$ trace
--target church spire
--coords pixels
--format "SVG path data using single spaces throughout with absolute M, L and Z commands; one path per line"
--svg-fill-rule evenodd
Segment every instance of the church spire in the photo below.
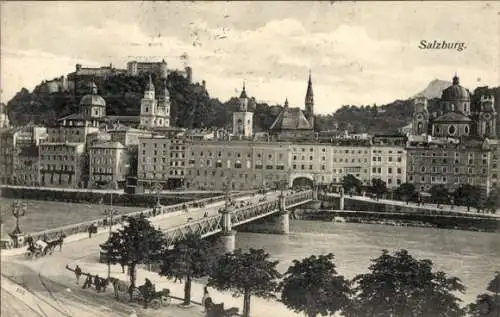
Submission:
M 240 99 L 244 98 L 248 98 L 246 92 L 245 81 L 243 81 L 243 87 L 240 97 Z
M 453 78 L 453 85 L 459 85 L 459 78 L 456 72 Z
M 151 75 L 149 73 L 148 83 L 146 89 L 148 91 L 154 91 L 154 87 Z
M 306 93 L 305 104 L 308 105 L 309 103 L 314 104 L 314 101 L 312 83 L 311 70 L 309 70 L 309 75 L 307 91 Z
M 305 100 L 305 109 L 304 113 L 306 118 L 309 122 L 312 128 L 313 126 L 314 128 L 314 100 L 312 84 L 311 70 L 309 70 L 309 74 L 307 90 Z

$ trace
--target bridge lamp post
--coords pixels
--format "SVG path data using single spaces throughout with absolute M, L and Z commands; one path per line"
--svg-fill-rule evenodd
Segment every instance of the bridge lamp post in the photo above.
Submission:
M 105 209 L 103 214 L 106 216 L 106 219 L 110 218 L 109 219 L 109 230 L 108 241 L 111 237 L 112 233 L 113 217 L 119 214 L 119 211 L 115 208 L 113 208 L 112 203 L 112 192 L 111 195 L 111 206 Z M 110 276 L 110 262 L 109 253 L 107 262 L 108 266 L 108 279 Z
M 161 211 L 160 197 L 162 189 L 163 189 L 161 184 L 158 182 L 156 182 L 153 186 L 152 190 L 153 190 L 156 195 L 156 202 L 154 207 L 154 215 L 157 215 L 159 211 Z

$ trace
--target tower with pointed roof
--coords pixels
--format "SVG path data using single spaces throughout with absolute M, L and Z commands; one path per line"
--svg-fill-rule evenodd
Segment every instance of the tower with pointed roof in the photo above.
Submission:
M 170 125 L 170 96 L 167 85 L 167 82 L 164 78 L 163 83 L 163 89 L 158 99 L 158 105 L 157 112 L 156 116 L 157 126 L 162 127 L 169 127 Z
M 314 128 L 314 98 L 312 84 L 311 72 L 309 69 L 309 76 L 307 90 L 305 100 L 305 109 L 304 113 L 312 128 L 313 126 Z
M 149 75 L 148 82 L 145 88 L 144 96 L 141 100 L 140 125 L 146 128 L 152 128 L 156 126 L 157 101 L 155 98 L 155 89 L 154 85 L 152 81 L 151 75 Z
M 253 135 L 253 112 L 249 111 L 249 99 L 246 93 L 245 83 L 243 83 L 243 88 L 239 98 L 239 110 L 233 113 L 233 135 L 242 138 L 251 138 Z

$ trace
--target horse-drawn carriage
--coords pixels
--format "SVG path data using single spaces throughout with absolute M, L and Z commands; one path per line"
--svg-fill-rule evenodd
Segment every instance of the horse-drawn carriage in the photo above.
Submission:
M 27 240 L 28 247 L 25 256 L 29 258 L 44 256 L 48 254 L 51 255 L 53 252 L 56 246 L 59 246 L 61 251 L 65 235 L 61 234 L 59 238 L 51 240 L 46 239 L 46 237 L 43 239 L 39 239 L 35 241 L 30 237 Z
M 146 283 L 137 287 L 132 287 L 129 291 L 131 294 L 132 300 L 142 303 L 146 308 L 149 304 L 153 309 L 160 309 L 158 308 L 169 306 L 171 302 L 170 290 L 165 288 L 160 291 L 156 291 L 155 285 L 147 282 Z

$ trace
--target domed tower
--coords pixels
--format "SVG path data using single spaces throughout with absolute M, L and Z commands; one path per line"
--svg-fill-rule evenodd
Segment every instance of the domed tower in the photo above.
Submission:
M 169 127 L 170 125 L 170 97 L 167 85 L 167 81 L 163 79 L 163 83 L 162 87 L 163 89 L 159 97 L 156 117 L 157 125 L 157 126 L 164 127 Z
M 144 96 L 141 100 L 140 124 L 140 125 L 144 127 L 151 128 L 156 126 L 157 101 L 155 98 L 155 88 L 152 81 L 151 75 L 149 75 L 149 79 L 145 89 Z
M 242 138 L 251 138 L 253 135 L 253 112 L 249 111 L 248 107 L 249 103 L 249 99 L 246 93 L 246 88 L 244 82 L 242 91 L 240 95 L 239 100 L 240 105 L 238 111 L 233 113 L 233 135 Z
M 444 90 L 443 90 L 441 99 L 443 106 L 443 112 L 459 112 L 465 115 L 471 115 L 471 102 L 470 93 L 467 89 L 460 85 L 459 77 L 455 74 L 452 80 L 452 85 Z
M 420 135 L 428 133 L 429 115 L 427 104 L 427 99 L 424 97 L 418 97 L 413 100 L 415 108 L 412 120 L 412 135 Z
M 106 103 L 104 99 L 99 95 L 98 96 L 98 91 L 97 86 L 93 80 L 89 85 L 89 94 L 83 96 L 80 102 L 80 108 L 82 113 L 85 120 L 93 120 L 100 119 L 106 116 Z
M 305 111 L 304 113 L 312 128 L 313 126 L 314 128 L 314 99 L 313 92 L 311 75 L 311 71 L 309 71 L 309 75 L 308 84 L 305 100 Z
M 457 75 L 455 75 L 451 86 L 443 90 L 441 99 L 443 114 L 432 120 L 432 135 L 436 137 L 441 137 L 456 138 L 473 135 L 477 134 L 477 120 L 472 120 L 471 102 L 470 93 L 468 90 L 461 86 Z

